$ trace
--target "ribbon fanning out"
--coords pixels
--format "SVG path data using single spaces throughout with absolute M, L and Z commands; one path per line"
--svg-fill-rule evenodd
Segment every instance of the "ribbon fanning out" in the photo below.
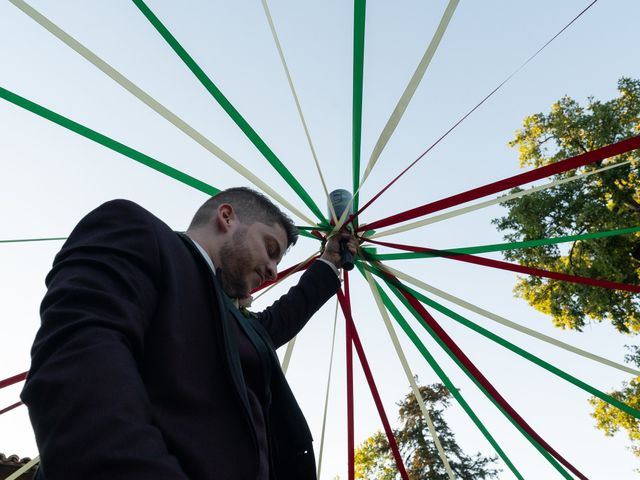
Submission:
M 437 145 L 466 119 L 499 90 L 520 71 L 557 38 L 575 22 L 598 1 L 594 0 L 580 12 L 556 34 L 509 75 L 496 87 L 477 104 L 465 114 L 455 123 L 415 160 L 399 174 L 388 184 L 372 198 L 356 213 L 356 217 L 359 215 L 374 202 L 400 178 Z
M 321 223 L 326 223 L 325 217 L 308 193 L 269 147 L 213 82 L 165 26 L 142 0 L 133 0 L 133 2 L 147 19 L 170 46 L 212 96 L 265 158 L 318 218 Z
M 413 343 L 421 354 L 465 412 L 491 445 L 510 470 L 518 480 L 524 480 L 524 478 L 517 469 L 506 453 L 491 434 L 464 398 L 457 387 L 452 382 L 416 333 L 405 319 L 386 293 L 375 280 L 374 284 L 380 295 L 385 306 L 405 333 Z M 361 262 L 357 263 L 362 272 Z
M 0 97 L 10 102 L 57 124 L 132 159 L 176 180 L 211 196 L 216 195 L 220 190 L 185 173 L 146 155 L 117 141 L 33 102 L 6 89 L 0 87 Z
M 346 294 L 339 290 L 338 297 L 344 316 L 349 327 L 351 339 L 358 355 L 364 373 L 381 420 L 399 472 L 403 480 L 410 480 L 407 473 L 394 436 L 380 397 L 367 360 L 351 315 L 350 301 L 348 295 L 348 288 L 345 289 Z M 349 278 L 347 273 L 344 278 Z M 345 280 L 345 284 L 348 284 L 348 280 Z
M 406 221 L 467 202 L 508 189 L 587 165 L 640 148 L 640 135 L 594 150 L 547 165 L 510 177 L 462 192 L 388 217 L 371 223 L 358 229 L 370 230 L 376 229 Z
M 416 317 L 433 337 L 462 369 L 499 409 L 525 436 L 550 462 L 566 479 L 571 480 L 571 476 L 558 462 L 563 465 L 581 480 L 587 480 L 587 477 L 569 462 L 539 435 L 502 396 L 466 355 L 448 335 L 417 299 L 403 288 L 396 287 L 401 283 L 390 274 L 385 273 L 392 283 L 391 287 L 395 294 L 409 307 Z
M 518 264 L 466 254 L 448 254 L 442 251 L 422 247 L 418 247 L 373 240 L 368 240 L 372 243 L 384 246 L 415 252 L 424 252 L 433 253 L 438 252 L 438 256 L 464 262 L 525 274 L 533 276 L 548 278 L 604 288 L 640 293 L 640 286 L 630 284 L 590 278 L 563 273 L 550 271 L 543 269 L 523 266 Z

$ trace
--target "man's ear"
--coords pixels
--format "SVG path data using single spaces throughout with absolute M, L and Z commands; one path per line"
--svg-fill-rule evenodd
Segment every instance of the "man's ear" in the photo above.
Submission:
M 233 208 L 231 204 L 221 204 L 217 210 L 216 221 L 218 229 L 223 233 L 228 232 L 234 225 L 237 221 L 237 217 Z

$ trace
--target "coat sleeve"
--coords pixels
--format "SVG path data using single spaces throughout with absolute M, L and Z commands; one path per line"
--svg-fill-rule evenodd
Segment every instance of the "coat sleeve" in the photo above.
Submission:
M 335 273 L 328 265 L 320 261 L 315 261 L 302 276 L 297 284 L 271 306 L 256 315 L 257 319 L 268 332 L 275 347 L 278 348 L 290 340 L 303 328 L 314 313 L 322 307 L 327 300 L 336 293 L 340 286 L 340 282 Z
M 158 220 L 134 203 L 119 200 L 106 203 L 86 216 L 77 226 L 57 256 L 46 280 L 48 289 L 41 306 L 41 325 L 32 348 L 32 365 L 21 396 L 29 411 L 41 457 L 41 473 L 46 480 L 69 479 L 128 479 L 183 480 L 187 478 L 176 459 L 168 450 L 161 433 L 154 425 L 148 395 L 139 372 L 139 362 L 144 353 L 144 332 L 154 313 L 161 276 L 157 238 L 154 233 Z

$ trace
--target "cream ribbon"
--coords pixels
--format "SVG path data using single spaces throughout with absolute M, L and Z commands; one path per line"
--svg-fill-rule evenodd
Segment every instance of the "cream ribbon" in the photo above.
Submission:
M 287 344 L 287 347 L 285 353 L 282 363 L 281 367 L 283 371 L 284 374 L 286 375 L 290 362 L 295 345 L 297 337 L 298 336 L 294 336 Z
M 435 223 L 500 203 L 532 194 L 539 191 L 557 186 L 566 183 L 582 179 L 594 174 L 600 173 L 604 171 L 622 166 L 634 162 L 630 160 L 606 166 L 596 170 L 558 180 L 512 194 L 497 197 L 497 198 L 430 217 L 429 218 L 377 233 L 371 236 L 371 238 L 379 238 L 390 235 L 403 232 L 420 227 Z
M 448 4 L 437 28 L 428 46 L 411 79 L 405 89 L 379 137 L 375 145 L 361 180 L 359 190 L 362 186 L 372 170 L 384 148 L 391 137 L 404 114 L 424 75 L 440 43 L 460 0 L 449 0 Z
M 163 105 L 86 47 L 28 4 L 23 0 L 8 0 L 48 31 L 91 63 L 129 92 L 145 104 L 226 164 L 255 185 L 259 187 L 309 225 L 315 225 L 315 222 L 301 212 L 277 192 L 249 170 Z
M 16 480 L 34 466 L 38 464 L 40 460 L 40 459 L 39 455 L 24 465 L 7 477 L 6 476 L 5 480 Z
M 360 191 L 365 181 L 371 172 L 380 155 L 401 119 L 416 90 L 419 85 L 434 54 L 442 38 L 460 0 L 450 0 L 437 29 L 421 60 L 412 77 L 385 126 L 375 146 L 358 187 L 343 214 L 332 231 L 331 235 L 340 230 L 345 221 L 352 204 L 355 197 Z
M 331 379 L 332 375 L 332 370 L 334 355 L 335 340 L 338 311 L 338 300 L 336 300 L 336 306 L 335 310 L 331 350 L 329 368 L 326 388 L 324 408 L 323 411 L 323 418 L 319 451 L 317 470 L 317 478 L 320 478 L 325 436 L 328 407 L 329 396 Z
M 494 313 L 488 311 L 463 300 L 425 283 L 417 279 L 388 266 L 379 264 L 382 268 L 398 278 L 403 280 L 450 302 L 487 318 L 507 327 L 528 335 L 537 339 L 597 362 L 640 377 L 640 371 L 612 361 L 581 349 L 511 321 Z
M 337 222 L 337 217 L 333 206 L 329 200 L 329 193 L 310 135 L 292 79 L 281 46 L 269 8 L 266 0 L 262 0 L 262 5 L 272 34 L 281 62 L 286 75 L 289 86 L 296 105 L 297 110 L 310 148 L 321 183 L 327 197 L 327 202 L 335 225 Z
M 419 406 L 422 413 L 427 422 L 429 430 L 437 449 L 439 455 L 444 465 L 450 480 L 455 480 L 455 476 L 451 468 L 434 426 L 433 422 L 425 405 L 425 403 L 412 371 L 405 356 L 396 333 L 387 312 L 376 285 L 369 271 L 365 269 L 364 272 L 387 330 L 397 354 L 406 376 L 410 384 Z

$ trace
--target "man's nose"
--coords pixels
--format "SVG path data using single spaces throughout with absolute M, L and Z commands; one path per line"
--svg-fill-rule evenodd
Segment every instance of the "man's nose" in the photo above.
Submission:
M 271 263 L 267 264 L 266 271 L 267 281 L 275 281 L 277 277 L 277 266 L 275 262 Z

